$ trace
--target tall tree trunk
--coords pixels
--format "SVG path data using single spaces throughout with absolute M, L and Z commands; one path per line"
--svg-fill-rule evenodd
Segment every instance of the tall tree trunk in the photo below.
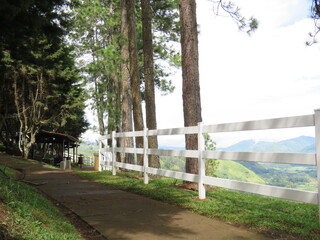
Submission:
M 99 107 L 99 104 L 100 100 L 96 100 L 98 105 L 97 107 L 97 111 L 98 123 L 99 133 L 101 136 L 105 135 L 105 131 L 104 118 L 103 120 L 104 116 L 104 110 L 102 106 L 100 105 Z
M 37 101 L 42 98 L 43 90 L 44 86 L 44 82 L 42 78 L 42 72 L 37 75 L 36 87 L 33 93 L 31 89 L 31 84 L 28 85 L 28 82 L 22 77 L 20 88 L 18 85 L 18 76 L 14 74 L 13 81 L 13 85 L 12 85 L 14 93 L 14 100 L 17 112 L 17 117 L 20 123 L 19 138 L 18 146 L 23 158 L 27 159 L 32 146 L 35 142 L 35 137 L 39 130 L 39 119 L 44 108 L 38 106 Z M 29 97 L 29 101 L 25 100 Z
M 196 126 L 198 122 L 202 122 L 201 111 L 200 88 L 199 78 L 198 57 L 198 39 L 196 15 L 196 4 L 195 0 L 180 0 L 180 12 L 181 34 L 182 63 L 183 91 L 183 101 L 184 123 L 185 126 Z M 186 172 L 191 173 L 198 174 L 198 159 L 187 158 L 186 163 Z M 186 135 L 185 142 L 187 150 L 198 149 L 197 135 Z
M 98 125 L 99 133 L 101 136 L 105 135 L 105 128 L 104 117 L 105 109 L 103 105 L 103 98 L 101 95 L 101 86 L 99 86 L 99 78 L 98 74 L 95 73 L 93 77 L 94 79 L 94 98 L 96 99 L 94 99 L 96 106 L 97 115 L 98 121 Z M 97 59 L 95 52 L 96 54 L 97 49 L 96 42 L 96 38 L 93 37 L 93 39 L 94 45 L 92 46 L 93 56 L 93 61 L 94 65 L 97 65 L 98 57 Z M 94 32 L 93 36 L 96 36 L 96 30 L 94 27 Z
M 142 16 L 142 25 L 143 41 L 144 63 L 145 90 L 146 114 L 146 124 L 148 129 L 157 129 L 156 112 L 155 98 L 154 81 L 154 73 L 153 52 L 152 33 L 151 22 L 152 18 L 151 15 L 151 11 L 150 0 L 141 0 Z M 160 164 L 159 157 L 155 155 L 151 155 L 149 158 L 149 167 L 160 168 Z M 150 136 L 148 139 L 149 144 L 149 148 L 158 149 L 158 143 L 157 136 Z
M 130 65 L 130 73 L 131 83 L 132 95 L 133 111 L 134 127 L 135 131 L 140 131 L 144 128 L 142 111 L 141 100 L 140 87 L 140 83 L 138 67 L 138 56 L 137 45 L 136 32 L 135 9 L 135 0 L 127 0 L 128 19 L 129 29 L 128 34 L 129 43 Z M 136 137 L 136 144 L 138 148 L 143 148 L 143 137 Z M 138 164 L 142 166 L 142 155 L 138 155 Z
M 129 67 L 129 56 L 128 35 L 129 27 L 128 23 L 127 4 L 126 5 L 127 0 L 121 0 L 121 56 L 122 60 L 121 67 L 121 107 L 122 125 L 121 123 L 122 131 L 125 132 L 132 131 L 132 100 L 131 85 Z M 121 138 L 121 146 L 123 147 L 132 148 L 133 144 L 132 138 Z M 122 154 L 121 159 L 122 162 L 133 163 L 134 161 L 132 154 Z

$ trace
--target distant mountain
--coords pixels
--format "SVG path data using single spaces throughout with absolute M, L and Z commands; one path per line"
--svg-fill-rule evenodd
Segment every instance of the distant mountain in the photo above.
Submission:
M 257 142 L 253 140 L 245 140 L 233 145 L 226 148 L 219 148 L 218 150 L 222 151 L 226 151 L 249 152 L 280 152 L 303 153 L 310 153 L 315 152 L 315 138 L 307 136 L 301 136 L 299 137 L 290 139 L 277 142 L 271 142 L 259 141 Z
M 98 143 L 96 142 L 84 140 L 83 143 L 90 145 L 98 145 Z
M 316 144 L 312 144 L 308 146 L 301 150 L 303 151 L 300 152 L 307 153 L 315 153 L 316 150 L 315 145 Z

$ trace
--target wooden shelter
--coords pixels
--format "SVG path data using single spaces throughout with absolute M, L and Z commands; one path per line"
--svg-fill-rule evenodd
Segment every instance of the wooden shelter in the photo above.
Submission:
M 36 142 L 33 147 L 32 152 L 32 158 L 38 160 L 43 161 L 50 164 L 57 165 L 62 161 L 67 160 L 71 160 L 76 161 L 77 151 L 79 140 L 76 138 L 69 135 L 60 133 L 52 132 L 41 130 L 36 136 Z

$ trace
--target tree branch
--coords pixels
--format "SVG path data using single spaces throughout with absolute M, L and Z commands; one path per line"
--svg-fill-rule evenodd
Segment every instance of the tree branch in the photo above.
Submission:
M 214 13 L 218 16 L 224 16 L 219 14 L 220 7 L 225 12 L 226 12 L 237 25 L 240 31 L 246 32 L 249 35 L 255 31 L 258 27 L 258 21 L 256 18 L 252 17 L 249 19 L 247 19 L 241 15 L 240 10 L 240 8 L 232 2 L 231 1 L 227 2 L 223 1 L 224 0 L 220 0 L 218 1 L 212 1 L 213 5 L 214 3 L 213 9 Z
M 314 44 L 318 43 L 318 42 L 316 38 L 320 31 L 320 0 L 314 0 L 312 1 L 311 10 L 311 18 L 313 18 L 314 22 L 314 30 L 313 34 L 311 31 L 309 34 L 310 40 L 306 41 L 306 45 L 309 46 L 313 45 Z

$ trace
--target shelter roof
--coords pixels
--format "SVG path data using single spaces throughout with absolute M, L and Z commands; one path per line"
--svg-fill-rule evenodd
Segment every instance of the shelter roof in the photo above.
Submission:
M 36 142 L 40 143 L 47 142 L 63 142 L 63 140 L 69 142 L 78 142 L 80 141 L 76 138 L 72 136 L 66 134 L 53 132 L 42 130 L 40 130 L 36 137 Z

